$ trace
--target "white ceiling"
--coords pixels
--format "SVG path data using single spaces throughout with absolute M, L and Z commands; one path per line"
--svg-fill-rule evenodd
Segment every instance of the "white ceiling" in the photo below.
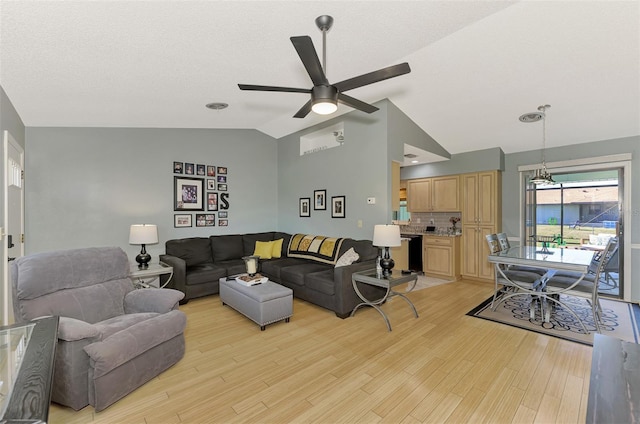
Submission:
M 27 126 L 199 128 L 254 128 L 278 138 L 328 119 L 311 113 L 304 120 L 291 117 L 308 99 L 307 94 L 239 91 L 237 83 L 308 88 L 312 85 L 288 37 L 310 34 L 321 57 L 322 35 L 313 22 L 318 15 L 331 14 L 336 21 L 327 36 L 327 74 L 331 83 L 408 60 L 412 73 L 348 92 L 351 96 L 372 103 L 387 97 L 451 154 L 496 147 L 508 153 L 541 148 L 542 124 L 521 124 L 517 117 L 546 103 L 553 105 L 548 114 L 548 147 L 640 135 L 640 2 L 636 1 L 150 1 L 54 1 L 0 0 L 0 83 Z M 203 106 L 210 102 L 227 102 L 230 108 L 214 112 Z M 350 112 L 350 107 L 339 106 L 338 114 Z

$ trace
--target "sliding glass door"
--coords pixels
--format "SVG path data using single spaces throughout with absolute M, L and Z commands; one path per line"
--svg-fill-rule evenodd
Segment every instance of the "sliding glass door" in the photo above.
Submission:
M 622 234 L 623 176 L 623 168 L 613 168 L 600 170 L 557 173 L 552 173 L 556 184 L 534 185 L 529 180 L 533 175 L 525 175 L 525 215 L 524 232 L 526 244 L 540 244 L 540 239 L 551 240 L 550 247 L 557 247 L 596 250 L 602 250 L 610 237 L 615 236 L 620 238 L 618 251 L 622 252 L 623 240 Z M 605 295 L 621 298 L 623 294 L 622 254 L 617 254 L 609 262 L 605 274 L 601 276 L 600 292 Z

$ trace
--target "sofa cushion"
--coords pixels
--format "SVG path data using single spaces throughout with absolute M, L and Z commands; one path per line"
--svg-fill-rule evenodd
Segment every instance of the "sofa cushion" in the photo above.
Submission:
M 288 248 L 291 237 L 291 234 L 280 232 L 274 232 L 273 235 L 273 240 L 283 239 L 281 254 L 281 257 L 286 257 L 287 255 Z
M 359 259 L 359 253 L 355 252 L 354 248 L 350 248 L 343 254 L 340 257 L 336 263 L 335 267 L 340 267 L 350 265 L 355 262 Z
M 331 269 L 310 273 L 305 276 L 305 286 L 310 289 L 332 296 L 335 292 L 334 270 Z
M 254 233 L 246 234 L 242 235 L 243 243 L 243 256 L 249 256 L 254 254 L 255 249 L 256 245 L 256 241 L 260 241 L 264 242 L 273 240 L 273 232 L 263 232 L 261 233 Z
M 234 259 L 232 260 L 217 262 L 216 265 L 225 269 L 226 275 L 229 276 L 246 273 L 246 265 L 243 259 Z
M 340 249 L 344 239 L 340 238 L 302 234 L 295 234 L 290 241 L 287 256 L 307 259 L 315 261 L 334 265 L 339 256 Z
M 281 258 L 282 256 L 282 248 L 284 241 L 283 237 L 279 239 L 277 239 L 272 242 L 272 248 L 271 257 L 274 258 Z
M 305 275 L 312 273 L 326 270 L 329 269 L 332 273 L 334 268 L 330 265 L 306 261 L 307 263 L 299 265 L 290 266 L 282 268 L 280 272 L 280 278 L 290 284 L 295 284 L 299 286 L 305 286 Z
M 292 266 L 301 265 L 309 262 L 303 259 L 291 258 L 281 258 L 279 259 L 275 259 L 260 261 L 261 273 L 265 274 L 271 279 L 277 282 L 282 282 L 281 274 L 281 270 L 288 266 Z
M 273 241 L 255 241 L 255 249 L 253 253 L 254 256 L 258 256 L 261 259 L 271 259 L 272 257 L 273 245 Z
M 185 260 L 187 267 L 204 263 L 212 262 L 212 257 L 210 243 L 208 238 L 195 237 L 193 238 L 177 239 L 167 241 L 165 246 L 166 250 L 166 254 L 180 258 Z
M 356 262 L 363 262 L 369 260 L 376 259 L 379 254 L 379 249 L 373 245 L 371 240 L 363 240 L 345 239 L 341 247 L 340 255 L 344 254 L 348 249 L 353 248 L 357 254 L 358 252 L 359 258 Z
M 243 235 L 218 235 L 210 237 L 211 247 L 214 262 L 224 261 L 234 259 L 240 259 L 245 256 L 243 246 Z
M 221 278 L 227 275 L 225 267 L 210 263 L 211 264 L 204 264 L 187 267 L 186 278 L 186 285 L 191 285 L 204 284 L 218 281 Z

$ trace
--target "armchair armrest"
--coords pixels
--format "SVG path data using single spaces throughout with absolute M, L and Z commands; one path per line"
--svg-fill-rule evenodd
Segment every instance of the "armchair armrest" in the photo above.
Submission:
M 178 290 L 186 294 L 186 261 L 178 257 L 166 254 L 162 254 L 158 257 L 160 261 L 165 263 L 173 268 L 173 275 L 165 288 L 170 288 Z M 165 275 L 161 275 L 160 278 L 161 285 L 165 283 L 169 276 Z
M 134 290 L 126 294 L 124 300 L 124 307 L 125 313 L 131 313 L 150 312 L 165 313 L 178 308 L 178 302 L 184 298 L 184 293 L 177 290 L 170 289 L 149 288 L 145 289 Z
M 68 317 L 60 317 L 58 331 L 58 339 L 70 342 L 86 339 L 90 339 L 99 336 L 100 332 L 94 325 L 80 320 Z

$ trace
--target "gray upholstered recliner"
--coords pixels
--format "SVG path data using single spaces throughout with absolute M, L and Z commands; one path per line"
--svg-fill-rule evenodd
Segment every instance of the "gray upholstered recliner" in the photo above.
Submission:
M 176 363 L 183 357 L 185 349 L 184 334 L 186 315 L 177 309 L 178 303 L 184 296 L 180 291 L 168 289 L 147 289 L 135 290 L 129 277 L 130 267 L 127 255 L 118 247 L 80 249 L 36 254 L 20 258 L 11 264 L 15 321 L 22 322 L 49 315 L 60 316 L 52 395 L 52 401 L 78 410 L 90 404 L 98 411 L 107 407 Z

